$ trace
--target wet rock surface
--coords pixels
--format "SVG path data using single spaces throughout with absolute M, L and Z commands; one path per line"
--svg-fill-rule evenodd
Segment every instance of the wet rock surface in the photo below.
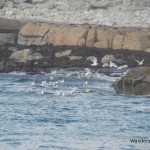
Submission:
M 139 61 L 143 60 L 143 62 L 142 66 L 149 66 L 150 64 L 150 53 L 139 51 L 120 50 L 104 49 L 92 48 L 76 46 L 54 46 L 50 45 L 36 46 L 37 45 L 26 46 L 9 44 L 0 46 L 0 72 L 22 71 L 24 71 L 30 73 L 39 73 L 42 71 L 48 72 L 53 68 L 90 68 L 101 69 L 101 73 L 102 72 L 109 75 L 112 73 L 117 72 L 119 72 L 123 70 L 116 67 L 110 66 L 109 65 L 104 67 L 102 61 L 104 57 L 105 56 L 109 55 L 113 55 L 115 59 L 115 61 L 111 60 L 113 64 L 114 62 L 118 67 L 121 65 L 126 65 L 130 68 L 136 67 L 140 65 L 137 61 Z M 56 57 L 56 54 L 62 54 L 69 50 L 70 53 L 67 55 L 63 55 L 63 57 Z M 93 58 L 94 58 L 95 64 L 92 59 L 89 62 L 89 58 Z M 121 60 L 117 62 L 116 60 Z M 24 51 L 28 51 L 27 53 Z
M 114 90 L 115 88 L 116 93 L 120 94 L 131 95 L 149 95 L 150 93 L 150 67 L 138 67 L 133 69 L 132 69 L 123 77 L 119 80 L 114 83 Z

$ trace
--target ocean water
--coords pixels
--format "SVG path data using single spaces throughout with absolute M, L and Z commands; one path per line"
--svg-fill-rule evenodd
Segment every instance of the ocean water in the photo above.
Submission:
M 43 73 L 35 75 L 30 75 L 23 73 L 17 73 L 15 72 L 7 74 L 0 74 L 0 150 L 148 150 L 150 146 L 150 143 L 144 142 L 131 143 L 130 139 L 143 140 L 150 140 L 150 96 L 132 96 L 116 95 L 114 89 L 110 86 L 119 77 L 110 77 L 96 71 L 89 69 L 57 69 L 50 72 L 52 73 Z

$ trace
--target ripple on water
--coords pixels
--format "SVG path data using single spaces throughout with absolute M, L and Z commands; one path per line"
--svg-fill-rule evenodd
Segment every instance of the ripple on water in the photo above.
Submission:
M 18 73 L 14 72 L 9 74 L 1 74 L 0 77 L 1 80 L 0 85 L 0 143 L 0 150 L 6 149 L 11 150 L 15 149 L 22 150 L 57 150 L 61 149 L 66 150 L 85 150 L 89 149 L 96 150 L 106 150 L 110 149 L 115 150 L 117 149 L 134 150 L 140 149 L 149 150 L 149 144 L 132 144 L 130 141 L 131 138 L 140 139 L 142 138 L 149 139 L 150 118 L 149 102 L 149 96 L 130 96 L 116 95 L 113 89 L 110 85 L 118 78 L 114 77 L 110 77 L 100 73 L 96 70 L 88 69 L 63 69 L 54 70 L 50 73 L 45 73 L 34 75 L 28 75 L 24 73 Z

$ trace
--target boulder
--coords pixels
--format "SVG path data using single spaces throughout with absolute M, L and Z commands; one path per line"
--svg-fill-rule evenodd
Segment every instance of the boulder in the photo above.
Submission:
M 0 44 L 16 44 L 17 40 L 17 35 L 13 33 L 0 33 Z
M 40 53 L 32 53 L 32 50 L 30 49 L 23 49 L 25 50 L 21 50 L 11 53 L 13 54 L 9 57 L 11 61 L 12 60 L 15 62 L 22 62 L 27 63 L 25 62 L 36 60 L 36 61 L 40 60 L 44 58 Z
M 134 95 L 149 95 L 150 93 L 150 67 L 140 67 L 132 69 L 131 70 L 127 72 L 127 74 L 113 84 L 115 90 L 117 94 Z
M 101 60 L 101 61 L 103 64 L 108 63 L 110 63 L 112 61 L 116 61 L 116 57 L 115 59 L 114 55 L 105 55 Z
M 72 50 L 66 50 L 64 51 L 55 53 L 55 57 L 57 57 L 57 58 L 69 56 L 71 54 Z

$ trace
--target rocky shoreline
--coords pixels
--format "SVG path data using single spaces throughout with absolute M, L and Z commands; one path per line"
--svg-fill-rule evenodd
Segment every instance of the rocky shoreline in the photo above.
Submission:
M 1 45 L 0 48 L 0 72 L 2 73 L 7 72 L 18 71 L 22 71 L 30 73 L 40 73 L 41 71 L 48 72 L 53 68 L 86 68 L 101 69 L 101 71 L 109 75 L 114 72 L 123 71 L 124 68 L 120 69 L 114 66 L 110 66 L 110 62 L 111 62 L 115 63 L 118 67 L 121 66 L 127 65 L 125 69 L 129 68 L 133 68 L 139 66 L 138 62 L 135 60 L 137 60 L 141 61 L 144 57 L 143 65 L 141 66 L 149 66 L 150 64 L 150 53 L 145 52 L 141 51 L 117 50 L 107 49 L 91 48 L 87 47 L 75 46 L 61 46 L 43 45 L 39 46 L 35 45 L 28 46 L 18 45 L 9 44 L 5 45 Z M 97 59 L 97 63 L 96 65 L 92 65 L 93 61 L 93 57 Z
M 35 74 L 43 72 L 50 72 L 54 68 L 70 68 L 74 69 L 79 68 L 88 68 L 97 69 L 101 73 L 108 75 L 120 76 L 124 72 L 129 69 L 141 66 L 144 68 L 150 66 L 150 28 L 135 28 L 127 27 L 117 28 L 108 26 L 96 25 L 90 25 L 86 24 L 82 25 L 64 24 L 56 24 L 41 22 L 22 22 L 15 20 L 11 20 L 3 18 L 0 18 L 0 73 L 6 73 L 16 71 L 21 72 L 25 72 L 31 74 Z M 114 85 L 116 92 L 120 94 L 137 94 L 145 94 L 150 93 L 149 89 L 145 89 L 145 87 L 149 87 L 149 72 L 144 75 L 143 73 L 133 75 L 127 74 L 127 78 L 123 77 L 118 81 Z M 139 89 L 141 87 L 146 90 L 139 91 Z M 127 89 L 133 89 L 132 91 L 124 90 L 124 88 Z M 135 74 L 134 70 L 132 74 Z M 134 83 L 133 85 L 130 83 Z
M 22 23 L 16 20 L 11 20 L 3 18 L 0 18 L 0 72 L 20 71 L 33 72 L 40 72 L 40 70 L 48 71 L 48 68 L 61 68 L 82 67 L 102 68 L 102 70 L 108 74 L 114 70 L 118 67 L 110 67 L 110 62 L 114 63 L 118 66 L 126 65 L 131 68 L 138 66 L 137 60 L 141 62 L 144 58 L 143 66 L 149 66 L 150 62 L 149 60 L 150 54 L 150 28 L 135 28 L 127 27 L 117 28 L 106 26 L 92 25 L 73 25 L 55 24 L 40 22 L 26 22 Z M 92 62 L 91 58 L 92 59 L 97 58 L 97 65 L 91 66 Z

